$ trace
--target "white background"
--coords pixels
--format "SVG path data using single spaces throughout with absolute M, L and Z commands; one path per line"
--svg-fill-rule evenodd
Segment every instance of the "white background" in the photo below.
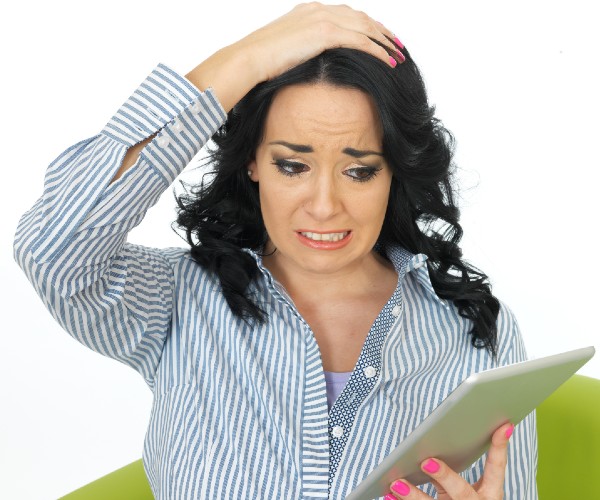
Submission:
M 106 0 L 94 3 L 37 0 L 13 3 L 3 9 L 0 33 L 2 50 L 1 133 L 3 166 L 0 262 L 2 322 L 2 360 L 0 364 L 0 497 L 8 499 L 53 499 L 140 457 L 151 404 L 151 393 L 135 371 L 94 353 L 77 343 L 56 325 L 12 258 L 12 239 L 19 217 L 41 196 L 46 165 L 70 144 L 97 133 L 118 107 L 159 61 L 184 73 L 218 49 L 290 10 L 293 1 L 209 2 L 174 0 Z M 420 66 L 439 116 L 458 139 L 456 159 L 461 171 L 465 256 L 491 276 L 495 293 L 515 310 L 531 358 L 592 344 L 597 346 L 600 272 L 598 262 L 599 143 L 598 53 L 600 46 L 593 1 L 401 2 L 355 0 L 351 6 L 365 11 L 397 33 Z M 169 227 L 175 215 L 172 190 L 168 190 L 128 241 L 160 247 L 186 245 Z M 600 354 L 580 371 L 600 379 Z M 187 181 L 197 178 L 183 172 Z

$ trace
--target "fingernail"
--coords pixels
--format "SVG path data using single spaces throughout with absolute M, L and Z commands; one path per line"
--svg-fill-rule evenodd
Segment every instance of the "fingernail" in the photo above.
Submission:
M 506 430 L 505 435 L 508 440 L 511 436 L 514 430 L 514 424 L 511 424 L 511 427 Z
M 423 470 L 424 470 L 429 473 L 435 473 L 439 471 L 440 467 L 440 466 L 437 462 L 432 459 L 428 459 L 426 463 L 422 466 Z
M 400 57 L 401 62 L 405 62 L 405 57 L 400 50 L 395 51 L 397 52 L 399 59 Z
M 400 40 L 396 37 L 395 36 L 394 41 L 400 48 L 401 49 L 405 48 L 404 47 L 404 46 Z
M 391 489 L 395 492 L 401 495 L 407 495 L 410 493 L 410 489 L 408 485 L 402 481 L 398 480 L 392 484 Z
M 389 61 L 390 59 L 390 63 L 392 67 L 396 67 L 397 63 L 397 62 L 394 58 L 390 56 Z
M 384 500 L 398 500 L 396 499 L 398 498 L 393 495 L 388 493 L 388 494 L 385 495 Z

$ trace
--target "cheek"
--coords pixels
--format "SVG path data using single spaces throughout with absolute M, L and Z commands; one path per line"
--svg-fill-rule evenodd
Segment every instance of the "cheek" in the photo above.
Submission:
M 358 194 L 352 197 L 350 205 L 357 219 L 365 222 L 382 223 L 387 210 L 390 188 L 390 182 L 384 182 L 370 190 Z
M 261 210 L 264 221 L 268 231 L 271 225 L 271 233 L 276 225 L 278 226 L 290 220 L 290 217 L 298 203 L 298 195 L 297 191 L 286 189 L 282 186 L 266 182 L 259 182 L 259 193 Z

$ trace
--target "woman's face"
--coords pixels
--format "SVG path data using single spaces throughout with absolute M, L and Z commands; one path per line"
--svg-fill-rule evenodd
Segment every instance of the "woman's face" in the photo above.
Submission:
M 264 139 L 257 149 L 255 160 L 249 166 L 252 181 L 258 182 L 262 214 L 269 239 L 265 251 L 277 250 L 270 259 L 275 259 L 278 267 L 287 270 L 295 269 L 305 272 L 327 274 L 350 270 L 373 258 L 372 252 L 383 223 L 389 195 L 392 173 L 382 154 L 382 127 L 374 105 L 368 95 L 356 89 L 349 89 L 322 83 L 287 86 L 276 94 L 266 119 Z

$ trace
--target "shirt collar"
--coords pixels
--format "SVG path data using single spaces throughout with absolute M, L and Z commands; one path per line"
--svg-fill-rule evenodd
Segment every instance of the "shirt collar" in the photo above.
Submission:
M 383 249 L 376 247 L 376 249 L 390 260 L 394 266 L 399 278 L 399 284 L 408 275 L 413 275 L 425 291 L 444 307 L 448 307 L 448 303 L 437 295 L 430 280 L 427 264 L 428 256 L 422 253 L 414 254 L 399 245 L 389 245 Z M 282 287 L 276 281 L 268 270 L 263 266 L 261 253 L 245 247 L 243 250 L 255 259 L 259 269 L 269 282 L 279 290 Z

